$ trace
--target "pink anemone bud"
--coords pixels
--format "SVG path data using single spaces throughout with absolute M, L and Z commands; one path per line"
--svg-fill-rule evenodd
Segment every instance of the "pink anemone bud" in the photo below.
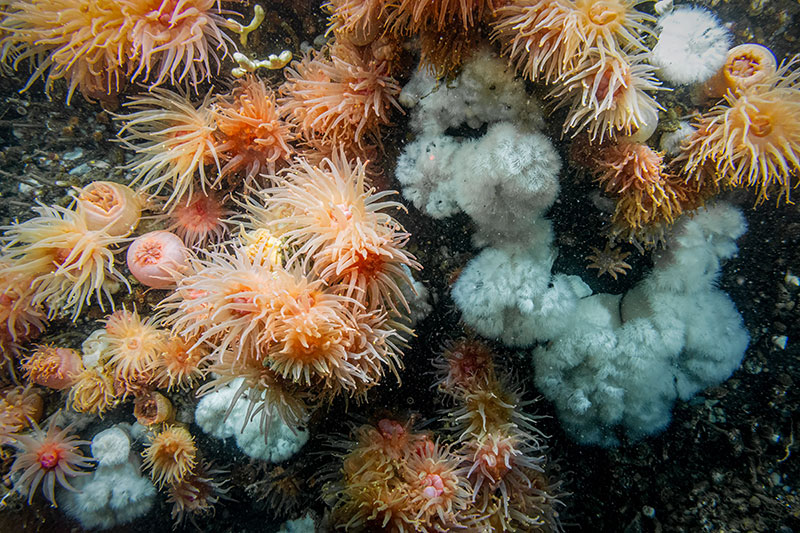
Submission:
M 82 188 L 77 198 L 77 205 L 76 210 L 84 220 L 89 230 L 104 230 L 110 235 L 116 237 L 124 237 L 130 234 L 135 228 L 140 220 L 143 203 L 142 198 L 128 186 L 112 182 L 102 181 L 95 181 Z
M 58 390 L 70 388 L 84 369 L 80 354 L 73 349 L 50 346 L 40 346 L 29 356 L 23 360 L 22 366 L 26 379 L 39 385 Z
M 181 239 L 173 233 L 166 231 L 153 231 L 136 238 L 129 247 L 127 253 L 127 265 L 132 275 L 140 282 L 149 287 L 160 289 L 174 287 L 176 283 L 176 277 L 188 268 L 187 263 L 189 252 Z

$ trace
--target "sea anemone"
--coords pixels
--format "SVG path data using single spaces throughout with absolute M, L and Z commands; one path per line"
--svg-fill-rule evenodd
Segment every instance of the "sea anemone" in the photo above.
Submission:
M 89 99 L 119 93 L 126 81 L 126 63 L 129 58 L 130 39 L 125 27 L 126 21 L 123 3 L 114 1 L 66 0 L 22 0 L 4 4 L 4 11 L 0 26 L 2 33 L 2 59 L 7 62 L 12 58 L 15 69 L 27 59 L 36 67 L 23 90 L 27 89 L 37 80 L 45 75 L 45 91 L 49 94 L 55 80 L 66 79 L 68 84 L 68 104 L 77 88 Z
M 361 302 L 371 309 L 386 306 L 396 312 L 398 303 L 408 309 L 401 287 L 413 284 L 408 272 L 402 267 L 421 268 L 412 255 L 403 249 L 409 236 L 395 219 L 385 211 L 389 209 L 404 209 L 400 203 L 386 200 L 394 191 L 377 192 L 367 185 L 364 166 L 358 158 L 353 164 L 341 153 L 336 153 L 333 158 L 324 160 L 322 166 L 313 166 L 301 158 L 285 175 L 281 185 L 264 191 L 263 198 L 267 208 L 287 215 L 267 222 L 267 227 L 291 245 L 297 246 L 297 252 L 289 262 L 313 263 L 314 271 L 330 285 L 341 284 L 344 288 L 344 294 Z
M 208 348 L 204 345 L 199 345 L 193 340 L 188 340 L 178 336 L 171 336 L 164 346 L 164 350 L 155 363 L 155 379 L 158 387 L 170 390 L 174 388 L 184 388 L 192 386 L 195 382 L 203 377 L 205 368 L 208 364 Z
M 188 518 L 194 523 L 194 516 L 214 515 L 214 506 L 227 494 L 229 488 L 225 487 L 226 480 L 219 481 L 215 476 L 222 476 L 229 473 L 227 471 L 217 468 L 211 463 L 204 462 L 197 468 L 198 473 L 186 476 L 181 482 L 169 484 L 167 503 L 173 503 L 171 514 L 176 526 L 183 523 Z
M 150 443 L 142 453 L 144 459 L 143 466 L 151 470 L 151 477 L 155 484 L 160 488 L 167 484 L 173 485 L 182 482 L 194 473 L 197 461 L 197 450 L 192 435 L 185 428 L 175 425 L 167 427 L 151 439 Z
M 31 426 L 31 424 L 39 421 L 43 412 L 43 400 L 38 388 L 31 386 L 16 386 L 0 391 L 0 445 L 8 444 L 9 440 L 16 434 Z
M 165 350 L 167 339 L 167 332 L 157 327 L 157 319 L 153 317 L 148 317 L 143 320 L 136 310 L 128 311 L 123 309 L 109 316 L 105 321 L 105 331 L 103 339 L 107 347 L 105 351 L 107 359 L 107 364 L 111 366 L 116 380 L 122 385 L 129 388 L 125 393 L 130 392 L 142 382 L 151 382 L 153 378 L 153 369 L 159 357 Z
M 175 286 L 177 277 L 185 273 L 188 263 L 189 252 L 180 237 L 168 231 L 160 230 L 147 233 L 136 238 L 129 246 L 127 252 L 127 265 L 132 275 L 141 283 L 152 288 L 163 289 Z
M 408 480 L 410 503 L 417 512 L 415 519 L 424 524 L 436 523 L 448 525 L 457 522 L 457 513 L 465 509 L 472 499 L 472 491 L 467 479 L 458 473 L 461 457 L 451 452 L 450 448 L 426 439 L 416 445 L 413 452 L 409 454 L 403 464 L 405 470 L 404 477 Z
M 705 82 L 717 73 L 725 62 L 732 39 L 730 31 L 722 26 L 718 18 L 710 11 L 702 7 L 682 5 L 658 19 L 659 34 L 658 41 L 652 51 L 651 61 L 658 69 L 659 75 L 665 80 L 679 84 L 687 84 Z
M 153 426 L 158 424 L 169 423 L 173 421 L 174 417 L 174 409 L 169 399 L 157 392 L 152 391 L 137 396 L 134 402 L 134 415 L 138 423 L 144 426 Z
M 79 374 L 84 370 L 80 354 L 76 351 L 68 348 L 49 346 L 40 346 L 21 362 L 26 379 L 39 385 L 58 390 L 69 388 L 74 384 Z
M 717 74 L 709 80 L 704 89 L 705 95 L 719 98 L 724 96 L 730 90 L 736 94 L 756 84 L 768 83 L 770 79 L 776 75 L 777 69 L 777 60 L 769 48 L 755 43 L 746 43 L 731 48 L 728 52 L 723 65 Z
M 102 230 L 90 230 L 80 213 L 57 206 L 48 207 L 40 204 L 32 209 L 39 215 L 24 222 L 0 228 L 5 231 L 2 237 L 4 244 L 5 260 L 0 269 L 0 277 L 35 276 L 31 284 L 34 294 L 32 301 L 33 306 L 44 303 L 48 308 L 50 317 L 69 312 L 73 321 L 77 319 L 85 304 L 90 306 L 93 293 L 102 309 L 104 298 L 113 308 L 112 289 L 117 281 L 130 289 L 126 279 L 115 267 L 114 257 L 119 239 Z
M 48 93 L 56 79 L 66 78 L 68 83 L 68 103 L 77 88 L 88 98 L 114 95 L 121 91 L 129 77 L 148 80 L 153 70 L 153 86 L 169 81 L 174 84 L 188 79 L 194 85 L 211 77 L 210 58 L 216 62 L 218 71 L 220 56 L 226 56 L 230 38 L 219 30 L 226 23 L 220 15 L 212 12 L 215 0 L 101 0 L 24 0 L 10 4 L 5 11 L 0 27 L 4 35 L 1 43 L 3 60 L 12 58 L 15 67 L 25 60 L 31 61 L 35 69 L 24 89 L 46 74 L 45 87 Z
M 115 407 L 120 403 L 122 391 L 119 391 L 114 379 L 113 370 L 104 366 L 94 366 L 86 369 L 78 375 L 75 382 L 70 389 L 67 403 L 68 407 L 78 412 L 95 414 L 101 417 L 107 411 Z
M 309 415 L 311 395 L 293 383 L 281 377 L 260 359 L 250 354 L 238 358 L 233 352 L 228 351 L 217 357 L 215 362 L 208 369 L 215 378 L 198 389 L 198 396 L 202 396 L 241 380 L 232 399 L 226 415 L 230 414 L 239 399 L 243 398 L 248 401 L 245 425 L 258 417 L 260 430 L 266 442 L 272 417 L 276 415 L 289 427 L 297 427 L 306 423 Z
M 335 146 L 340 144 L 351 150 L 359 150 L 379 141 L 379 126 L 389 124 L 389 112 L 392 107 L 402 110 L 396 99 L 400 92 L 400 85 L 390 76 L 389 61 L 372 57 L 368 49 L 358 49 L 349 44 L 337 43 L 333 48 L 306 56 L 285 69 L 286 82 L 281 86 L 279 103 L 289 122 L 293 123 L 306 142 L 314 146 Z
M 211 94 L 209 93 L 197 107 L 184 96 L 165 89 L 156 88 L 150 90 L 148 94 L 135 96 L 124 105 L 133 109 L 133 113 L 114 117 L 124 123 L 118 134 L 124 145 L 137 154 L 126 168 L 135 175 L 132 185 L 139 183 L 140 188 L 156 196 L 168 185 L 172 190 L 166 202 L 167 206 L 173 206 L 179 200 L 188 203 L 192 200 L 195 189 L 194 175 L 199 173 L 201 190 L 206 193 L 212 182 L 205 169 L 206 165 L 215 164 L 218 171 L 221 165 L 216 149 L 216 124 L 210 108 Z
M 57 506 L 55 499 L 55 484 L 57 479 L 60 486 L 71 491 L 77 491 L 69 483 L 67 478 L 88 474 L 81 469 L 92 467 L 93 460 L 83 456 L 78 447 L 92 444 L 88 441 L 77 440 L 76 436 L 70 434 L 72 426 L 60 429 L 55 421 L 51 421 L 46 433 L 35 424 L 30 434 L 16 435 L 10 445 L 16 448 L 15 460 L 11 467 L 11 474 L 21 472 L 14 484 L 15 491 L 27 496 L 29 505 L 40 484 L 43 488 L 43 493 L 53 506 Z
M 448 343 L 440 358 L 434 359 L 433 364 L 437 371 L 438 390 L 453 397 L 462 397 L 465 392 L 487 387 L 496 380 L 493 361 L 493 354 L 490 348 L 482 342 L 467 338 Z
M 601 62 L 596 55 L 590 54 L 586 60 L 563 78 L 549 96 L 558 101 L 556 108 L 572 104 L 563 128 L 565 133 L 572 131 L 574 136 L 583 131 L 588 131 L 592 142 L 599 136 L 599 141 L 619 135 L 629 136 L 641 129 L 650 128 L 657 122 L 660 105 L 643 91 L 659 90 L 659 83 L 653 75 L 654 67 L 643 62 L 643 56 L 624 58 L 611 57 Z
M 591 66 L 601 71 L 609 70 L 606 63 L 614 59 L 622 60 L 628 52 L 644 53 L 649 51 L 643 42 L 642 37 L 653 33 L 646 23 L 653 22 L 654 18 L 635 9 L 640 1 L 618 0 L 578 0 L 574 2 L 566 0 L 514 0 L 496 10 L 493 25 L 494 30 L 493 37 L 502 43 L 504 51 L 522 74 L 534 81 L 543 73 L 545 81 L 552 81 L 577 74 L 584 68 Z
M 400 0 L 393 3 L 388 15 L 387 25 L 391 26 L 393 31 L 399 34 L 417 33 L 425 29 L 441 31 L 452 25 L 460 23 L 466 29 L 479 24 L 483 19 L 485 14 L 493 11 L 496 4 L 502 3 L 495 0 L 460 0 L 456 1 L 446 0 Z
M 139 221 L 144 201 L 130 187 L 118 183 L 103 181 L 95 181 L 79 190 L 76 199 L 76 212 L 85 220 L 88 230 L 102 230 L 114 237 L 127 237 L 136 227 Z
M 758 204 L 768 199 L 770 189 L 779 188 L 778 200 L 790 201 L 790 190 L 797 185 L 797 175 L 800 170 L 800 123 L 796 119 L 800 114 L 800 69 L 796 69 L 800 56 L 796 56 L 783 64 L 773 76 L 744 89 L 739 94 L 725 93 L 724 102 L 699 117 L 694 125 L 698 129 L 684 146 L 684 153 L 677 159 L 685 160 L 684 171 L 690 178 L 701 183 L 710 177 L 714 182 L 733 187 L 755 187 Z
M 337 39 L 345 38 L 355 45 L 360 46 L 365 46 L 373 42 L 382 33 L 384 20 L 381 16 L 387 5 L 386 0 L 329 0 L 321 6 L 330 13 L 330 29 L 335 32 Z
M 272 91 L 259 79 L 253 76 L 248 76 L 239 80 L 230 95 L 221 96 L 215 100 L 212 109 L 219 133 L 219 140 L 216 149 L 224 163 L 215 186 L 223 177 L 242 172 L 248 180 L 263 174 L 274 175 L 277 169 L 290 160 L 293 149 L 288 143 L 295 138 L 291 126 L 282 120 Z
M 235 47 L 232 39 L 220 30 L 227 25 L 225 19 L 213 11 L 215 5 L 219 6 L 218 0 L 121 0 L 129 20 L 130 58 L 139 62 L 131 77 L 131 81 L 141 76 L 144 81 L 151 81 L 151 88 L 167 81 L 175 85 L 188 79 L 195 88 L 203 80 L 212 80 L 212 69 L 209 60 L 213 60 L 216 67 L 213 71 L 219 72 L 220 62 L 228 53 L 228 45 Z
M 0 280 L 0 349 L 6 359 L 19 350 L 19 343 L 31 338 L 44 331 L 46 324 L 46 318 L 40 307 L 33 303 L 35 292 L 32 287 L 34 275 L 20 273 L 16 275 L 3 276 Z M 0 259 L 0 271 L 5 271 L 9 265 L 4 260 Z
M 179 236 L 189 248 L 201 248 L 210 243 L 218 243 L 223 241 L 228 232 L 226 217 L 232 214 L 225 206 L 216 193 L 208 189 L 207 193 L 195 192 L 188 203 L 178 202 L 165 217 L 168 222 L 166 230 L 174 233 Z

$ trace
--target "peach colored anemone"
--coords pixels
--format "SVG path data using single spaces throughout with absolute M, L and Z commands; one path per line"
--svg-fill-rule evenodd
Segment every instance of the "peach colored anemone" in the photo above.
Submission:
M 116 381 L 123 386 L 134 387 L 143 379 L 149 382 L 152 378 L 153 368 L 159 356 L 164 352 L 167 340 L 167 332 L 157 327 L 158 320 L 154 317 L 146 317 L 142 319 L 136 310 L 130 312 L 124 309 L 116 312 L 108 317 L 105 321 L 105 331 L 102 336 L 104 342 L 107 347 L 105 351 L 108 357 L 107 365 L 112 368 Z
M 130 79 L 141 79 L 152 82 L 150 87 L 168 82 L 176 84 L 186 81 L 196 85 L 219 70 L 220 59 L 226 57 L 231 39 L 220 30 L 226 24 L 220 13 L 215 13 L 215 0 L 23 0 L 7 4 L 0 22 L 0 48 L 3 61 L 12 61 L 15 68 L 27 60 L 35 68 L 23 90 L 29 88 L 37 79 L 44 78 L 45 90 L 49 93 L 56 79 L 66 79 L 68 86 L 68 103 L 77 88 L 89 99 L 118 94 Z
M 36 275 L 19 273 L 19 274 L 0 277 L 0 349 L 6 359 L 12 354 L 18 352 L 21 343 L 42 333 L 46 326 L 46 318 L 40 307 L 33 303 L 35 292 L 31 286 Z M 0 259 L 0 272 L 11 266 L 4 261 Z
M 548 96 L 557 101 L 556 108 L 570 106 L 569 112 L 563 128 L 565 133 L 572 132 L 572 137 L 586 130 L 592 141 L 612 138 L 618 135 L 630 135 L 649 125 L 658 118 L 658 110 L 664 109 L 644 91 L 659 90 L 660 84 L 653 74 L 655 68 L 645 63 L 642 56 L 619 59 L 611 58 L 606 61 L 600 61 L 592 54 L 587 60 L 576 68 L 574 72 L 564 77 Z
M 76 211 L 82 216 L 90 230 L 104 230 L 110 235 L 116 237 L 126 237 L 137 227 L 145 202 L 130 187 L 117 183 L 105 181 L 94 181 L 79 190 L 76 197 Z
M 48 207 L 40 204 L 32 209 L 39 215 L 24 222 L 3 227 L 4 261 L 0 268 L 0 278 L 23 276 L 34 276 L 30 286 L 34 291 L 32 302 L 34 306 L 44 304 L 48 309 L 50 318 L 59 314 L 68 314 L 74 322 L 86 305 L 91 305 L 93 297 L 104 310 L 104 300 L 110 304 L 113 310 L 112 287 L 116 282 L 131 290 L 125 277 L 115 266 L 115 255 L 122 250 L 116 248 L 120 241 L 103 230 L 90 230 L 80 213 L 57 206 Z
M 103 366 L 89 367 L 78 375 L 75 382 L 70 389 L 67 404 L 69 408 L 82 413 L 91 413 L 102 417 L 104 413 L 119 404 L 123 392 L 115 382 L 112 369 Z
M 220 158 L 216 148 L 216 125 L 213 114 L 210 109 L 211 95 L 207 95 L 197 106 L 180 94 L 164 89 L 156 88 L 150 90 L 148 94 L 135 96 L 123 105 L 134 110 L 131 114 L 114 116 L 123 124 L 118 134 L 123 144 L 137 154 L 126 167 L 135 177 L 130 185 L 138 185 L 141 190 L 157 195 L 166 189 L 169 194 L 165 205 L 171 209 L 179 200 L 188 203 L 192 200 L 195 189 L 195 175 L 199 176 L 199 187 L 205 194 L 214 180 L 206 172 L 206 166 L 212 165 L 220 170 Z
M 153 437 L 142 453 L 144 467 L 151 470 L 151 477 L 155 484 L 160 488 L 167 484 L 171 485 L 179 483 L 186 479 L 194 473 L 197 462 L 197 449 L 193 438 L 189 431 L 179 425 L 168 426 L 162 431 Z
M 166 230 L 174 233 L 183 240 L 187 247 L 194 248 L 202 248 L 209 244 L 216 244 L 222 242 L 227 235 L 229 222 L 226 218 L 234 213 L 227 208 L 223 202 L 215 192 L 209 190 L 205 193 L 199 192 L 194 193 L 189 202 L 178 201 L 170 213 L 163 217 L 168 223 Z
M 478 25 L 495 7 L 502 2 L 495 0 L 400 0 L 392 2 L 387 17 L 387 24 L 397 34 L 406 35 L 424 30 L 434 30 L 441 31 L 452 25 L 460 24 L 465 29 Z
M 650 52 L 642 39 L 653 33 L 648 24 L 654 22 L 655 18 L 635 9 L 641 1 L 615 0 L 578 0 L 574 2 L 566 0 L 514 0 L 497 9 L 492 23 L 493 31 L 492 38 L 501 41 L 503 51 L 521 74 L 534 81 L 540 79 L 551 82 L 578 74 L 589 64 L 600 70 L 607 70 L 607 61 L 624 59 L 628 53 L 645 53 Z M 591 57 L 592 63 L 585 63 Z
M 382 33 L 384 20 L 381 15 L 388 3 L 384 0 L 329 0 L 321 6 L 330 13 L 330 29 L 336 33 L 337 37 L 349 39 L 352 43 L 358 46 L 365 46 L 371 43 Z
M 287 120 L 293 124 L 306 142 L 315 146 L 336 145 L 341 144 L 350 149 L 357 150 L 378 142 L 380 126 L 389 124 L 389 114 L 392 107 L 401 110 L 396 99 L 400 92 L 400 85 L 391 77 L 389 61 L 373 57 L 368 49 L 358 49 L 351 45 L 338 43 L 329 49 L 306 56 L 285 69 L 286 82 L 281 86 L 279 103 Z
M 39 346 L 33 352 L 22 361 L 22 367 L 25 373 L 25 378 L 29 381 L 52 389 L 61 390 L 71 387 L 75 382 L 79 374 L 84 370 L 80 354 L 73 349 L 51 346 Z
M 163 289 L 174 287 L 178 278 L 185 274 L 190 254 L 182 239 L 170 231 L 156 230 L 139 236 L 129 245 L 126 256 L 128 268 L 133 276 L 142 284 L 152 288 Z
M 402 227 L 387 211 L 391 209 L 404 209 L 401 204 L 387 199 L 394 191 L 379 192 L 367 185 L 364 166 L 359 159 L 351 163 L 341 152 L 323 161 L 321 166 L 313 166 L 301 159 L 285 173 L 280 186 L 265 190 L 262 197 L 268 211 L 284 214 L 266 222 L 266 227 L 298 250 L 288 263 L 313 264 L 313 270 L 330 285 L 340 284 L 345 295 L 358 301 L 371 310 L 385 306 L 395 311 L 398 305 L 408 309 L 402 288 L 409 288 L 412 282 L 410 272 L 403 267 L 421 268 L 413 256 L 403 248 L 409 236 Z M 263 210 L 251 209 L 254 227 L 264 218 Z
M 43 413 L 43 399 L 39 388 L 29 385 L 8 388 L 0 391 L 0 445 L 6 445 L 12 440 L 14 435 L 31 426 L 32 423 L 38 423 Z
M 224 176 L 235 173 L 243 173 L 248 180 L 263 174 L 273 175 L 277 169 L 290 160 L 293 150 L 289 144 L 295 137 L 291 126 L 282 120 L 272 90 L 268 88 L 262 80 L 253 76 L 248 76 L 239 80 L 230 94 L 221 96 L 215 100 L 212 110 L 219 131 L 219 140 L 216 148 L 224 162 L 215 186 L 219 184 L 219 180 Z
M 11 474 L 20 473 L 14 484 L 15 491 L 27 496 L 29 506 L 40 485 L 46 498 L 53 506 L 57 506 L 55 499 L 55 489 L 56 481 L 65 490 L 76 491 L 69 483 L 68 478 L 89 474 L 84 469 L 92 466 L 94 460 L 84 457 L 78 446 L 89 446 L 91 442 L 79 440 L 76 436 L 70 435 L 72 424 L 61 430 L 52 420 L 46 433 L 35 424 L 30 434 L 16 435 L 10 445 L 16 448 L 15 460 L 11 467 Z
M 720 71 L 705 84 L 704 91 L 705 95 L 720 98 L 724 96 L 729 90 L 736 94 L 754 85 L 763 83 L 775 75 L 777 71 L 777 61 L 770 48 L 754 43 L 746 43 L 734 47 L 729 50 L 725 63 Z
M 708 179 L 725 186 L 755 188 L 758 203 L 767 200 L 772 190 L 777 191 L 778 203 L 782 199 L 789 203 L 791 190 L 797 186 L 800 167 L 800 107 L 800 56 L 795 56 L 783 64 L 774 75 L 743 90 L 738 94 L 727 93 L 722 103 L 699 117 L 694 126 L 698 129 L 685 144 L 680 160 L 684 161 L 684 172 L 693 180 L 701 183 Z

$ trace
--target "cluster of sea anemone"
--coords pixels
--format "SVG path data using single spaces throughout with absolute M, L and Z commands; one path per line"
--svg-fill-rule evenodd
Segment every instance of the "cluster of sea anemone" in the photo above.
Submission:
M 56 80 L 65 79 L 68 85 L 67 102 L 78 88 L 87 99 L 105 99 L 119 93 L 131 82 L 146 82 L 151 86 L 186 83 L 196 86 L 219 71 L 220 60 L 226 56 L 233 41 L 222 30 L 227 24 L 215 0 L 38 0 L 23 0 L 4 4 L 0 19 L 0 54 L 3 61 L 12 63 L 15 68 L 29 60 L 33 71 L 25 89 L 42 77 L 48 93 Z
M 495 371 L 492 352 L 476 340 L 460 340 L 449 345 L 442 358 L 434 363 L 439 372 L 438 391 L 457 405 L 446 417 L 445 424 L 456 433 L 453 444 L 444 444 L 430 432 L 415 432 L 411 420 L 404 422 L 388 418 L 354 428 L 354 441 L 342 443 L 344 450 L 338 480 L 327 488 L 328 496 L 336 501 L 332 514 L 334 524 L 352 531 L 371 531 L 377 528 L 387 531 L 438 531 L 465 528 L 478 531 L 553 531 L 559 529 L 557 487 L 550 484 L 545 473 L 543 437 L 533 426 L 534 420 L 521 410 L 523 404 Z
M 166 89 L 154 89 L 148 94 L 133 97 L 125 106 L 133 109 L 133 113 L 117 116 L 123 123 L 120 133 L 123 143 L 137 154 L 128 166 L 135 177 L 133 183 L 154 196 L 167 189 L 168 195 L 165 203 L 172 211 L 181 207 L 186 210 L 193 206 L 195 214 L 200 207 L 196 202 L 203 201 L 206 210 L 217 210 L 217 219 L 224 212 L 213 191 L 230 187 L 243 179 L 248 182 L 263 174 L 272 174 L 289 161 L 294 150 L 289 144 L 295 135 L 291 126 L 282 119 L 273 91 L 254 75 L 238 79 L 230 92 L 213 96 L 209 94 L 198 104 L 193 104 L 188 97 Z M 200 235 L 187 235 L 193 243 L 203 242 L 205 236 L 219 231 L 212 227 Z
M 644 62 L 648 49 L 644 39 L 653 32 L 648 24 L 654 21 L 652 17 L 636 9 L 638 2 L 623 0 L 598 1 L 594 0 L 515 0 L 496 9 L 492 20 L 493 38 L 501 43 L 504 52 L 520 74 L 533 81 L 541 80 L 557 84 L 550 96 L 558 101 L 558 107 L 568 106 L 570 110 L 563 130 L 575 134 L 588 129 L 592 140 L 634 134 L 642 130 L 652 132 L 657 122 L 659 105 L 645 92 L 657 89 L 659 84 L 653 75 L 654 68 Z
M 223 482 L 214 477 L 227 473 L 225 471 L 215 468 L 213 464 L 198 459 L 198 450 L 193 437 L 186 428 L 179 425 L 169 425 L 150 437 L 149 443 L 142 454 L 144 467 L 150 470 L 152 480 L 161 489 L 167 490 L 168 502 L 173 504 L 172 516 L 177 526 L 188 518 L 192 520 L 197 517 L 213 512 L 214 506 L 227 492 Z
M 797 120 L 800 112 L 800 56 L 795 56 L 774 69 L 774 58 L 765 48 L 751 46 L 745 49 L 733 50 L 722 72 L 727 85 L 723 100 L 708 111 L 698 116 L 694 124 L 696 131 L 687 141 L 678 160 L 683 163 L 683 172 L 695 184 L 711 183 L 715 186 L 754 188 L 758 204 L 768 199 L 771 193 L 777 192 L 778 202 L 782 199 L 789 203 L 791 190 L 797 186 L 800 173 L 800 124 Z
M 6 337 L 14 342 L 42 328 L 43 322 L 37 308 L 45 306 L 49 318 L 67 313 L 74 321 L 85 307 L 96 301 L 103 309 L 106 303 L 113 307 L 112 294 L 121 286 L 129 287 L 127 280 L 116 266 L 116 255 L 124 250 L 120 245 L 138 223 L 142 207 L 141 199 L 126 186 L 110 182 L 93 182 L 77 192 L 70 208 L 40 204 L 32 209 L 38 216 L 2 228 L 2 254 L 0 258 L 0 276 L 11 285 L 7 290 L 8 309 L 4 311 Z M 29 285 L 25 288 L 18 284 L 24 281 Z
M 404 247 L 408 236 L 387 210 L 401 207 L 367 185 L 364 164 L 359 160 L 352 162 L 341 152 L 315 166 L 300 158 L 280 175 L 281 181 L 275 186 L 252 194 L 245 204 L 250 214 L 226 250 L 211 251 L 191 260 L 192 273 L 181 280 L 176 291 L 162 302 L 174 335 L 196 339 L 196 345 L 209 345 L 215 379 L 202 387 L 201 392 L 213 390 L 244 377 L 236 399 L 244 395 L 265 426 L 275 411 L 291 426 L 303 422 L 311 406 L 339 395 L 360 396 L 380 381 L 387 370 L 397 374 L 403 342 L 403 313 L 407 308 L 404 292 L 411 289 L 410 268 L 420 267 Z

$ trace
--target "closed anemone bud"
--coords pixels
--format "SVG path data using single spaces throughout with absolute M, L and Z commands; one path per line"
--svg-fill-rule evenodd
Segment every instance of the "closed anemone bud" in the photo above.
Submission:
M 130 234 L 139 222 L 143 205 L 142 199 L 128 186 L 112 182 L 102 181 L 95 181 L 80 190 L 77 199 L 77 211 L 83 218 L 89 230 L 105 230 L 109 235 L 117 237 L 124 237 Z
M 721 98 L 729 90 L 737 94 L 754 85 L 765 81 L 777 72 L 777 60 L 769 48 L 753 43 L 747 43 L 733 47 L 729 50 L 725 64 L 720 71 L 710 80 L 705 88 L 706 96 Z
M 39 346 L 37 350 L 23 361 L 22 365 L 26 378 L 36 384 L 59 390 L 68 388 L 73 385 L 83 370 L 83 366 L 80 354 L 73 349 L 48 346 Z
M 154 231 L 136 238 L 129 247 L 127 253 L 127 265 L 132 275 L 140 282 L 149 287 L 160 289 L 174 287 L 176 282 L 176 276 L 186 270 L 189 252 L 181 239 L 176 235 L 167 231 Z
M 134 414 L 139 424 L 146 426 L 150 426 L 158 424 L 171 422 L 173 419 L 174 411 L 171 402 L 164 396 L 157 392 L 150 392 L 150 393 L 137 397 L 134 403 Z

